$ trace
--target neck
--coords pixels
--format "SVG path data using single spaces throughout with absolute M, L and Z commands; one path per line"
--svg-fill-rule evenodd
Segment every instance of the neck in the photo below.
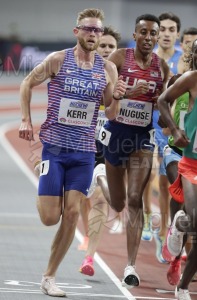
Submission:
M 86 50 L 81 47 L 76 46 L 74 49 L 74 54 L 77 65 L 81 68 L 86 69 L 91 69 L 93 66 L 94 65 L 95 51 L 90 51 Z
M 137 52 L 135 48 L 134 53 L 135 59 L 137 63 L 142 69 L 144 68 L 148 68 L 150 66 L 152 59 L 152 53 L 147 54 L 145 55 L 138 51 Z

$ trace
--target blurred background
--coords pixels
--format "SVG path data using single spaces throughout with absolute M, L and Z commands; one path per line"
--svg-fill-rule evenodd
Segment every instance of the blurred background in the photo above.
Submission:
M 135 21 L 136 17 L 142 14 L 147 13 L 158 15 L 167 11 L 171 11 L 179 16 L 182 22 L 181 33 L 186 27 L 197 26 L 196 15 L 197 17 L 197 4 L 196 0 L 167 0 L 163 1 L 159 0 L 69 0 L 36 0 L 32 1 L 20 0 L 15 1 L 11 0 L 0 0 L 0 61 L 2 69 L 12 71 L 28 71 L 41 61 L 51 52 L 74 46 L 75 44 L 75 39 L 72 31 L 76 23 L 77 13 L 85 9 L 93 7 L 102 9 L 105 14 L 105 18 L 104 25 L 110 25 L 120 32 L 122 37 L 120 47 L 133 46 L 132 35 L 134 31 Z M 177 41 L 177 47 L 179 47 L 179 41 Z

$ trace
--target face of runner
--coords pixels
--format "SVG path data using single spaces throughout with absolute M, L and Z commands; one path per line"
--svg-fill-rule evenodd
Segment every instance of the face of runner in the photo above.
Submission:
M 111 53 L 117 50 L 117 42 L 115 38 L 113 36 L 109 35 L 103 35 L 100 39 L 98 49 L 97 47 L 97 51 L 103 58 L 107 59 Z
M 138 23 L 136 27 L 136 31 L 133 36 L 136 42 L 136 49 L 141 52 L 141 53 L 146 55 L 147 54 L 151 53 L 157 42 L 159 33 L 159 27 L 157 23 L 153 21 L 150 21 L 142 20 Z
M 97 49 L 99 42 L 99 40 L 103 33 L 103 29 L 101 20 L 96 18 L 85 18 L 80 21 L 80 23 L 74 29 L 74 34 L 77 36 L 78 42 L 83 49 L 87 51 L 93 51 Z
M 182 41 L 181 46 L 183 50 L 184 53 L 188 48 L 188 47 L 192 46 L 193 40 L 194 42 L 197 38 L 197 35 L 185 34 L 183 38 L 183 43 Z
M 165 20 L 160 21 L 160 25 L 159 38 L 158 43 L 161 48 L 164 49 L 164 50 L 173 48 L 175 44 L 178 37 L 179 37 L 179 33 L 177 31 L 177 26 L 176 22 L 169 19 Z
M 197 70 L 197 40 L 195 40 L 193 44 L 192 51 L 193 66 L 193 70 Z

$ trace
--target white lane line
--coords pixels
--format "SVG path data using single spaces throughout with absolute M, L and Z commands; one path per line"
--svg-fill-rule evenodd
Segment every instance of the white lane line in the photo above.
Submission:
M 5 135 L 6 132 L 17 127 L 19 123 L 15 122 L 5 124 L 0 127 L 0 142 L 2 146 L 5 150 L 10 156 L 22 171 L 29 179 L 33 184 L 36 188 L 38 184 L 38 181 L 36 177 L 32 172 L 27 166 L 21 157 L 7 139 Z M 136 300 L 136 299 L 126 288 L 122 287 L 121 282 L 111 270 L 104 262 L 98 254 L 96 252 L 95 257 L 96 262 L 100 265 L 100 266 L 103 270 L 119 289 L 127 299 L 132 300 Z M 81 242 L 82 242 L 82 235 L 77 228 L 76 231 L 75 235 L 77 239 Z
M 124 296 L 119 295 L 103 294 L 86 293 L 68 292 L 66 290 L 66 295 L 72 296 L 89 297 L 95 297 L 104 298 L 121 299 L 125 299 L 127 298 L 123 295 Z M 33 294 L 43 294 L 40 290 L 36 290 L 18 289 L 12 289 L 0 288 L 0 293 L 8 293 Z M 151 300 L 174 300 L 176 299 L 169 298 L 151 297 L 137 297 L 136 300 L 138 299 Z
M 174 290 L 168 290 L 160 289 L 156 289 L 157 292 L 162 294 L 169 293 L 173 293 L 174 295 Z M 197 292 L 188 292 L 192 295 L 197 295 Z
M 16 122 L 10 122 L 9 124 L 5 124 L 1 126 L 0 127 L 0 142 L 6 153 L 10 155 L 10 156 L 22 171 L 29 179 L 33 185 L 37 188 L 38 182 L 37 178 L 36 177 L 32 172 L 28 166 L 26 164 L 22 158 L 18 153 L 7 139 L 5 135 L 7 131 L 17 128 L 18 124 L 19 126 L 18 122 L 14 121 Z

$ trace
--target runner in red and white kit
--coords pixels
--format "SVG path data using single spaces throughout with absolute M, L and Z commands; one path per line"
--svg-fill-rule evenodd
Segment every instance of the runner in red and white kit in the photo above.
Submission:
M 159 58 L 153 51 L 158 39 L 160 22 L 158 18 L 153 15 L 148 14 L 137 17 L 134 36 L 136 43 L 135 49 L 120 49 L 116 51 L 111 55 L 109 60 L 115 63 L 117 67 L 118 73 L 122 75 L 127 84 L 127 89 L 125 99 L 120 102 L 120 111 L 115 120 L 107 122 L 100 133 L 100 141 L 105 147 L 106 168 L 108 184 L 110 192 L 111 206 L 118 212 L 122 211 L 125 206 L 126 198 L 128 202 L 127 240 L 128 264 L 125 269 L 122 284 L 129 288 L 139 285 L 140 281 L 139 275 L 135 272 L 135 264 L 142 233 L 143 223 L 143 208 L 142 195 L 147 182 L 148 182 L 151 170 L 154 146 L 154 130 L 152 124 L 152 116 L 154 103 L 166 84 L 169 72 L 169 69 L 164 60 Z

